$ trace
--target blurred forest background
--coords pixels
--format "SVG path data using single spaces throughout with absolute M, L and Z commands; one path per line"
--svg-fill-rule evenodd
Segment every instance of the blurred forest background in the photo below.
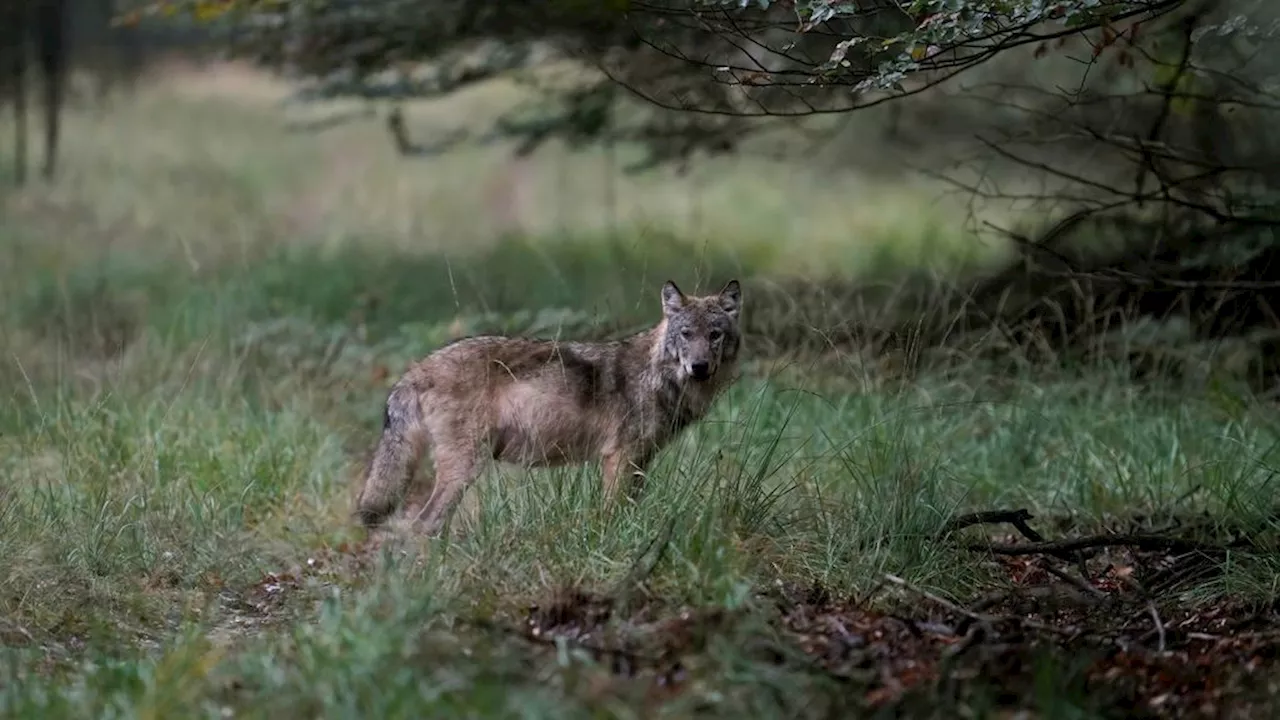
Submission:
M 997 712 L 1211 716 L 1274 709 L 1277 599 L 1276 396 L 1280 389 L 1280 194 L 1279 5 L 1256 0 L 34 0 L 0 8 L 0 221 L 0 379 L 10 394 L 0 406 L 0 556 L 15 558 L 0 593 L 0 709 L 16 714 L 295 714 L 638 715 L 654 712 L 827 717 L 847 707 L 932 716 L 954 706 L 975 717 Z M 487 475 L 453 539 L 393 553 L 369 546 L 350 521 L 350 496 L 390 384 L 409 362 L 452 338 L 484 331 L 607 340 L 655 320 L 657 289 L 668 276 L 690 291 L 742 278 L 750 364 L 741 388 L 658 469 L 669 478 L 653 503 L 620 520 L 597 513 L 590 470 Z
M 254 89 L 281 102 L 280 123 L 341 154 L 323 135 L 380 125 L 408 175 L 467 156 L 466 166 L 489 163 L 482 204 L 458 232 L 498 235 L 574 232 L 586 226 L 624 233 L 635 222 L 679 236 L 728 235 L 784 253 L 807 273 L 793 293 L 875 294 L 876 318 L 852 317 L 848 296 L 802 306 L 782 327 L 754 328 L 786 346 L 799 325 L 816 330 L 827 344 L 860 330 L 882 345 L 909 331 L 927 346 L 991 342 L 995 355 L 1164 355 L 1173 346 L 1216 354 L 1223 340 L 1246 340 L 1260 355 L 1247 363 L 1259 390 L 1272 383 L 1272 261 L 1274 150 L 1267 129 L 1275 109 L 1269 47 L 1278 17 L 1259 2 L 843 3 L 839 2 L 545 3 L 292 3 L 239 1 L 135 3 L 63 0 L 32 3 L 26 18 L 31 63 L 51 72 L 35 105 L 108 105 L 113 91 L 136 93 L 139 80 L 216 64 L 227 78 L 249 66 L 277 73 Z M 901 213 L 932 225 L 833 262 L 828 250 L 858 236 L 892 233 L 884 214 Z M 885 291 L 866 287 L 888 255 L 907 260 L 891 290 L 900 318 L 884 317 Z M 951 272 L 949 292 L 927 279 L 904 294 L 899 283 L 927 258 Z M 15 176 L 23 178 L 28 132 L 18 127 Z M 1123 334 L 1138 327 L 1161 335 L 1160 350 Z M 352 149 L 352 169 L 385 152 Z M 938 319 L 928 331 L 920 327 L 922 315 Z M 831 275 L 815 288 L 813 270 Z M 44 144 L 58 133 L 42 126 Z

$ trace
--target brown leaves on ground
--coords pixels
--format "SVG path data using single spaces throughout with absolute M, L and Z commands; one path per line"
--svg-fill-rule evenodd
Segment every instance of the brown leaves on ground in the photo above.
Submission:
M 543 662 L 563 664 L 567 653 L 591 661 L 574 693 L 637 703 L 652 711 L 687 693 L 724 683 L 723 664 L 730 655 L 757 667 L 774 666 L 793 677 L 809 678 L 832 692 L 828 702 L 911 715 L 947 708 L 961 714 L 977 700 L 1011 711 L 1037 707 L 1046 672 L 1060 694 L 1106 717 L 1259 717 L 1274 713 L 1280 685 L 1280 606 L 1221 601 L 1206 603 L 1178 590 L 1216 566 L 1193 553 L 1137 550 L 1111 546 L 1070 557 L 993 555 L 985 561 L 1004 589 L 966 602 L 949 599 L 896 578 L 866 598 L 839 597 L 820 587 L 779 587 L 739 610 L 669 606 L 654 598 L 634 609 L 608 595 L 570 586 L 538 598 L 516 613 L 461 621 L 461 626 L 483 631 L 476 641 L 522 644 Z M 239 596 L 236 614 L 259 626 L 286 617 L 287 599 L 306 584 L 343 582 L 367 569 L 375 543 L 339 547 L 316 555 L 288 571 L 269 574 Z
M 1128 708 L 1128 716 L 1219 717 L 1229 706 L 1243 718 L 1251 700 L 1258 702 L 1280 691 L 1280 631 L 1261 629 L 1280 619 L 1276 609 L 1221 605 L 1152 612 L 1152 606 L 1097 604 L 1068 613 L 1058 609 L 1044 614 L 996 615 L 986 628 L 971 623 L 962 636 L 959 629 L 970 618 L 943 609 L 932 612 L 918 608 L 909 615 L 884 614 L 851 605 L 836 604 L 821 606 L 794 605 L 784 617 L 787 628 L 795 634 L 802 647 L 830 672 L 848 676 L 860 670 L 871 677 L 863 701 L 870 707 L 899 702 L 913 690 L 920 694 L 955 693 L 961 701 L 965 692 L 954 690 L 954 684 L 980 679 L 995 685 L 996 694 L 1017 704 L 1033 684 L 1037 657 L 1057 658 L 1065 666 L 1081 662 L 1081 689 L 1111 708 Z
M 739 642 L 755 662 L 774 662 L 836 682 L 865 708 L 963 707 L 975 691 L 1009 709 L 1031 707 L 1038 673 L 1049 667 L 1070 697 L 1094 704 L 1097 711 L 1133 717 L 1253 717 L 1270 712 L 1280 689 L 1280 608 L 1242 605 L 1139 601 L 1127 594 L 1131 585 L 1171 560 L 1118 548 L 1090 559 L 1092 593 L 1047 571 L 1050 561 L 1044 558 L 1000 558 L 992 561 L 1007 571 L 1011 591 L 972 602 L 978 613 L 958 603 L 950 607 L 913 595 L 874 602 L 834 598 L 820 588 L 756 598 L 763 608 L 733 613 L 720 609 L 643 608 L 632 618 L 614 617 L 611 599 L 578 589 L 565 590 L 527 609 L 524 626 L 516 633 L 547 649 L 563 644 L 584 651 L 622 681 L 649 683 L 648 698 L 678 696 L 707 661 L 703 654 L 714 639 Z
M 255 582 L 238 590 L 225 587 L 219 578 L 217 584 L 221 588 L 221 620 L 210 634 L 218 642 L 230 642 L 272 626 L 278 626 L 295 618 L 296 611 L 304 604 L 297 601 L 316 596 L 317 591 L 327 586 L 346 586 L 352 578 L 367 570 L 374 560 L 377 541 L 367 540 L 359 543 L 342 543 L 334 547 L 321 548 L 291 567 L 265 573 Z

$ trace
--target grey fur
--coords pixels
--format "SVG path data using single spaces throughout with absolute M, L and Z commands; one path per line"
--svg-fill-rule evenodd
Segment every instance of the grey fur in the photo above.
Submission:
M 366 473 L 357 513 L 365 526 L 377 527 L 398 509 L 427 447 L 432 451 L 435 473 L 433 490 L 415 523 L 424 534 L 437 534 L 447 516 L 490 458 L 533 468 L 601 460 L 606 494 L 611 504 L 623 490 L 638 498 L 651 459 L 684 429 L 704 416 L 723 389 L 736 379 L 740 345 L 741 288 L 735 279 L 714 296 L 686 296 L 669 280 L 661 290 L 663 318 L 655 327 L 612 343 L 565 342 L 494 336 L 466 338 L 445 346 L 414 365 L 394 385 L 388 397 L 382 434 Z

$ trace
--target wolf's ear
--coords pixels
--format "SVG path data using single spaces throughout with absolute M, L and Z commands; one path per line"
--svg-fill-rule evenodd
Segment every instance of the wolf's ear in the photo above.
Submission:
M 686 297 L 676 285 L 669 280 L 663 285 L 661 295 L 664 315 L 669 315 L 683 308 L 686 303 Z
M 718 295 L 720 306 L 724 311 L 732 317 L 737 318 L 740 312 L 742 296 L 739 281 L 734 279 L 728 282 Z

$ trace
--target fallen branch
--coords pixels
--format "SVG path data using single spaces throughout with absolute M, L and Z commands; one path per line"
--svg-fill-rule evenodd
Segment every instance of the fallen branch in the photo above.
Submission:
M 1180 552 L 1201 552 L 1209 554 L 1220 554 L 1226 551 L 1226 547 L 1180 538 L 1142 534 L 1094 536 L 1057 541 L 1036 542 L 1024 544 L 980 543 L 972 543 L 965 546 L 967 550 L 978 552 L 989 552 L 994 554 L 1016 556 L 1042 554 L 1058 554 L 1090 549 L 1119 546 L 1126 546 L 1149 551 L 1166 550 Z
M 964 528 L 981 524 L 1010 524 L 1025 538 L 1034 543 L 1045 543 L 1045 538 L 1028 525 L 1028 521 L 1034 517 L 1026 508 L 1013 510 L 1001 510 L 981 511 L 967 514 L 955 518 L 946 525 L 941 533 L 943 536 Z M 1047 553 L 1064 560 L 1073 561 L 1079 560 L 1078 556 L 1065 550 Z
M 955 632 L 967 634 L 975 622 L 982 630 L 985 638 L 995 638 L 997 635 L 994 624 L 1000 622 L 1012 622 L 1024 627 L 1064 636 L 1072 636 L 1071 631 L 1027 618 L 1018 616 L 990 615 L 966 608 L 935 594 L 918 587 L 899 577 L 888 573 L 883 577 L 888 582 L 899 586 L 952 612 L 963 617 Z
M 1033 542 L 1041 542 L 1045 539 L 1026 523 L 1033 517 L 1027 509 L 981 511 L 959 516 L 947 523 L 941 534 L 945 535 L 970 526 L 981 524 L 1012 524 L 1024 537 Z

